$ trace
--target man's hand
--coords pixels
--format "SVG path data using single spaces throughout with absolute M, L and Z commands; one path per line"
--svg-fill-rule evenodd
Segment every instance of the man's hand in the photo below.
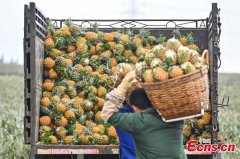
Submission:
M 135 71 L 130 71 L 132 72 L 127 73 L 120 85 L 115 89 L 115 91 L 119 96 L 124 97 L 125 97 L 125 96 L 127 92 L 129 88 L 130 90 L 130 87 L 138 82 L 136 79 L 137 78 L 136 73 Z

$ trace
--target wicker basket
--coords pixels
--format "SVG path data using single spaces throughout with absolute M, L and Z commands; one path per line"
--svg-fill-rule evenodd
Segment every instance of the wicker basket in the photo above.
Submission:
M 189 74 L 176 78 L 165 81 L 160 82 L 148 83 L 141 83 L 146 92 L 148 97 L 155 108 L 161 116 L 165 122 L 171 122 L 201 116 L 204 112 L 203 108 L 207 106 L 209 102 L 209 95 L 208 70 L 208 66 L 204 66 L 197 71 L 193 73 Z M 202 55 L 205 56 L 206 52 Z

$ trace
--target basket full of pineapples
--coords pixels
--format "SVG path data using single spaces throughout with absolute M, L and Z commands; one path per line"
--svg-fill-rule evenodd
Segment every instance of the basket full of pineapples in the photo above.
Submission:
M 197 50 L 182 44 L 185 44 L 176 38 L 172 38 L 167 40 L 167 41 L 164 45 L 160 44 L 147 51 L 144 56 L 144 61 L 136 64 L 136 68 L 139 76 L 143 82 L 142 81 L 142 85 L 146 92 L 151 102 L 163 119 L 164 121 L 169 122 L 197 117 L 201 116 L 204 112 L 204 108 L 207 106 L 209 99 L 208 72 L 208 68 L 206 64 L 208 60 L 208 51 L 206 50 L 200 55 Z M 205 61 L 205 55 L 207 58 Z

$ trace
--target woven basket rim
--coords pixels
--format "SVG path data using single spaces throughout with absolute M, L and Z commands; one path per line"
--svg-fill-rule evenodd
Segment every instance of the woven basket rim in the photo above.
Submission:
M 198 70 L 192 73 L 187 74 L 182 76 L 170 79 L 165 81 L 155 82 L 146 83 L 142 82 L 141 83 L 142 86 L 146 86 L 157 85 L 167 83 L 174 81 L 178 81 L 177 80 L 186 78 L 192 76 L 196 74 L 198 74 L 202 72 L 202 74 L 206 74 L 208 72 L 208 68 L 205 64 L 203 67 Z

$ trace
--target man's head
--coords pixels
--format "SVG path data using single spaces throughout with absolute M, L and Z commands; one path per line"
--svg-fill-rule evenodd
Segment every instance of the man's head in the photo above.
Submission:
M 142 112 L 148 108 L 149 108 L 153 107 L 151 103 L 146 94 L 146 93 L 143 88 L 138 88 L 133 91 L 132 92 L 130 96 L 130 103 L 135 113 L 136 112 Z

